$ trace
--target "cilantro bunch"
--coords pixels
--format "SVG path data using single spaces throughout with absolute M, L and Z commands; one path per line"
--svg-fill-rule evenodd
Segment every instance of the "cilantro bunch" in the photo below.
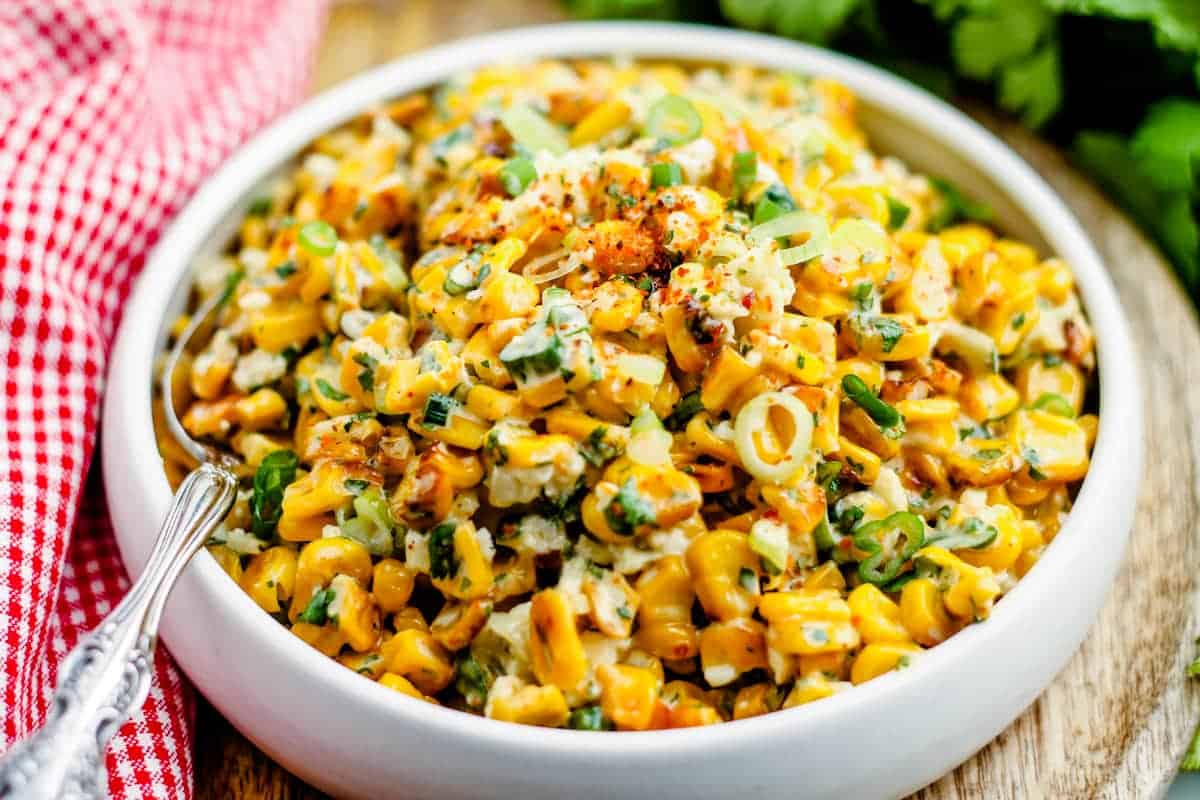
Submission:
M 578 17 L 635 17 L 731 24 L 834 47 L 889 69 L 942 96 L 984 97 L 1067 149 L 1088 173 L 1159 242 L 1194 299 L 1200 292 L 1200 0 L 691 0 L 564 0 Z

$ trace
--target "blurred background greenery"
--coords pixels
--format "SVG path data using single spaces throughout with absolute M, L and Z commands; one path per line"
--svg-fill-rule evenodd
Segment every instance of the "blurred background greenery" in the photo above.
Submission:
M 651 18 L 722 24 L 769 32 L 837 49 L 882 66 L 946 98 L 980 97 L 1015 115 L 1064 148 L 1160 244 L 1194 301 L 1200 294 L 1200 0 L 564 0 L 569 12 L 580 18 Z

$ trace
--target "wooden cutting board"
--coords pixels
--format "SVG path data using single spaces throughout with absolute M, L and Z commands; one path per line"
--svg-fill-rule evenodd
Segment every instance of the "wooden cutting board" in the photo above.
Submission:
M 983 118 L 1054 186 L 1091 234 L 1112 273 L 1136 334 L 1146 397 L 1147 473 L 1128 477 L 1143 484 L 1127 560 L 1087 641 L 1039 700 L 1003 734 L 957 770 L 916 795 L 922 800 L 1074 798 L 1154 798 L 1164 794 L 1200 717 L 1200 681 L 1186 682 L 1183 668 L 1194 656 L 1198 614 L 1194 577 L 1200 570 L 1200 547 L 1195 536 L 1200 488 L 1200 331 L 1193 308 L 1158 251 L 1090 183 L 1071 168 L 1061 153 L 1014 124 Z M 314 92 L 324 89 L 363 69 L 437 43 L 489 30 L 562 18 L 556 0 L 379 0 L 336 5 L 317 62 Z M 196 793 L 199 800 L 313 798 L 322 796 L 272 762 L 202 701 L 197 728 Z M 1062 603 L 1071 602 L 1071 586 L 1062 586 Z

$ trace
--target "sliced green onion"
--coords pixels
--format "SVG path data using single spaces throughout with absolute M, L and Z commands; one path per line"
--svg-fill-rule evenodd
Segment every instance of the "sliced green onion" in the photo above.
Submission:
M 685 144 L 699 137 L 703 128 L 703 120 L 694 105 L 687 99 L 678 95 L 668 95 L 661 98 L 650 107 L 643 130 L 644 135 L 666 141 L 669 145 L 680 145 Z
M 751 551 L 760 556 L 764 564 L 772 574 L 778 574 L 786 568 L 789 551 L 789 530 L 786 525 L 768 520 L 763 519 L 755 522 L 749 533 L 747 541 Z
M 635 381 L 652 386 L 658 386 L 662 383 L 666 368 L 665 363 L 660 359 L 650 355 L 630 353 L 622 353 L 617 357 L 616 368 L 618 373 Z
M 828 223 L 822 215 L 803 211 L 790 211 L 776 216 L 755 226 L 749 233 L 751 239 L 760 242 L 807 233 L 809 238 L 800 245 L 782 250 L 780 254 L 783 264 L 787 266 L 817 257 L 828 251 L 830 242 Z
M 565 153 L 570 147 L 565 133 L 542 115 L 528 106 L 516 106 L 505 110 L 499 118 L 517 144 L 533 154 L 545 150 L 557 155 Z
M 1035 401 L 1031 407 L 1038 410 L 1043 410 L 1053 414 L 1072 419 L 1076 416 L 1074 408 L 1070 402 L 1060 394 L 1054 393 L 1042 393 Z
M 532 161 L 525 157 L 516 157 L 507 161 L 500 170 L 498 174 L 502 185 L 506 192 L 512 197 L 516 197 L 525 191 L 531 183 L 537 179 L 537 171 Z
M 771 199 L 767 197 L 762 197 L 756 202 L 753 213 L 752 222 L 757 226 L 779 217 L 787 213 L 787 208 Z
M 754 185 L 757 178 L 757 169 L 758 161 L 757 154 L 752 151 L 743 151 L 735 154 L 732 161 L 733 187 L 735 198 L 739 198 Z
M 307 251 L 318 256 L 330 256 L 335 252 L 338 241 L 338 236 L 335 229 L 329 224 L 319 219 L 305 224 L 299 229 L 298 240 L 299 244 Z
M 458 296 L 479 287 L 489 274 L 491 269 L 490 264 L 486 263 L 479 267 L 477 273 L 474 269 L 475 263 L 468 259 L 464 259 L 453 266 L 448 272 L 443 284 L 443 289 L 448 295 Z
M 856 375 L 848 374 L 842 378 L 842 388 L 845 395 L 865 411 L 871 418 L 884 432 L 897 436 L 902 435 L 905 429 L 903 416 L 893 407 L 875 395 L 863 380 Z
M 456 404 L 455 400 L 450 396 L 438 393 L 431 393 L 428 398 L 424 407 L 422 425 L 427 428 L 444 427 L 447 423 L 450 414 Z
M 568 727 L 577 730 L 595 731 L 612 730 L 612 724 L 605 719 L 600 708 L 596 706 L 589 706 L 576 709 L 572 711 L 568 719 Z
M 678 163 L 671 162 L 666 162 L 662 163 L 657 163 L 651 166 L 651 180 L 650 182 L 651 188 L 665 188 L 675 186 L 683 183 L 682 171 Z
M 890 230 L 896 230 L 903 226 L 910 215 L 911 210 L 909 206 L 893 197 L 887 196 L 887 203 L 889 215 L 888 226 Z

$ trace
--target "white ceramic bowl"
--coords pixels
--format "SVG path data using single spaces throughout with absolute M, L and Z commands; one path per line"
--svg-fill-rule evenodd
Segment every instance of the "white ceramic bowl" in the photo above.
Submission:
M 744 62 L 836 78 L 859 95 L 862 120 L 878 148 L 958 183 L 995 206 L 1003 227 L 1070 262 L 1097 336 L 1101 411 L 1093 462 L 1068 522 L 1036 567 L 998 606 L 989 621 L 963 631 L 922 658 L 917 665 L 808 706 L 708 728 L 639 733 L 601 734 L 517 726 L 450 711 L 400 695 L 352 673 L 301 642 L 259 609 L 205 553 L 191 564 L 168 603 L 162 633 L 173 655 L 198 688 L 238 729 L 298 776 L 339 797 L 470 798 L 730 797 L 884 798 L 904 795 L 941 776 L 987 743 L 1027 707 L 1075 651 L 1093 620 L 1123 556 L 1141 472 L 1141 396 L 1130 333 L 1101 262 L 1076 221 L 1043 181 L 1002 143 L 956 110 L 889 74 L 825 51 L 759 35 L 688 26 L 618 23 L 527 28 L 461 41 L 380 67 L 321 95 L 280 120 L 239 151 L 199 191 L 157 245 L 128 303 L 112 360 L 104 414 L 103 463 L 107 493 L 122 555 L 135 574 L 144 564 L 171 495 L 155 447 L 150 408 L 151 366 L 163 342 L 164 319 L 180 309 L 182 282 L 198 254 L 221 251 L 256 185 L 318 135 L 380 100 L 422 89 L 464 70 L 517 58 L 613 55 Z

